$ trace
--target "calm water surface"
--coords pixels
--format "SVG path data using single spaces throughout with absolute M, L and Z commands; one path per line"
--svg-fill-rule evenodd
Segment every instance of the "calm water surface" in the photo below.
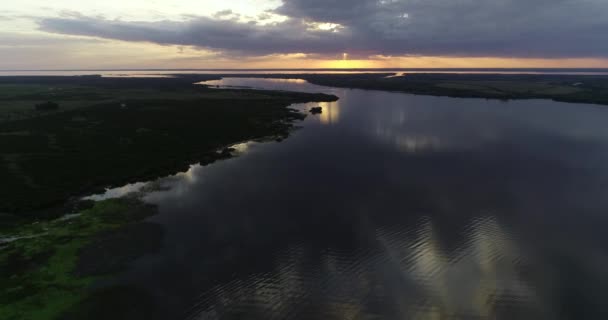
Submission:
M 608 108 L 539 100 L 504 102 L 490 100 L 429 97 L 387 92 L 326 88 L 295 80 L 227 79 L 210 84 L 332 93 L 341 97 L 337 103 L 321 103 L 324 109 L 321 116 L 309 116 L 290 138 L 280 143 L 246 143 L 237 146 L 238 157 L 205 167 L 194 166 L 187 172 L 155 182 L 162 191 L 149 192 L 144 199 L 159 206 L 161 213 L 150 220 L 165 226 L 164 247 L 156 254 L 141 258 L 121 277 L 121 281 L 149 291 L 162 315 L 169 319 L 604 319 L 608 310 L 608 228 Z M 137 184 L 108 192 L 113 196 L 145 186 Z M 306 109 L 320 104 L 297 105 Z

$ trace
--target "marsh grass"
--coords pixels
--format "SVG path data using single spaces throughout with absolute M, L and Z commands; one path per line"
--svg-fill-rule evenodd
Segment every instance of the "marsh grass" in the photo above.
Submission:
M 156 213 L 156 209 L 133 198 L 108 200 L 96 203 L 92 208 L 81 211 L 79 215 L 71 219 L 61 219 L 28 224 L 2 233 L 2 237 L 18 239 L 4 244 L 0 250 L 0 268 L 2 276 L 0 280 L 0 319 L 10 320 L 33 319 L 56 319 L 63 313 L 75 307 L 92 293 L 88 288 L 93 282 L 103 276 L 79 276 L 75 272 L 82 250 L 104 232 L 113 232 Z M 130 243 L 124 243 L 125 247 Z

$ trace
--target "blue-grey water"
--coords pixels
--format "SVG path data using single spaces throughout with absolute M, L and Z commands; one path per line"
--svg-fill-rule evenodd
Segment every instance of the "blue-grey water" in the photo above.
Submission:
M 204 167 L 194 166 L 188 171 L 153 183 L 158 187 L 144 199 L 159 206 L 160 214 L 150 219 L 165 227 L 164 247 L 157 253 L 135 261 L 120 280 L 149 292 L 159 313 L 168 319 L 606 319 L 608 290 L 608 107 L 537 100 L 503 102 L 494 100 L 442 98 L 385 92 L 318 87 L 302 81 L 227 78 L 210 84 L 332 93 L 340 97 L 339 102 L 297 105 L 304 110 L 321 104 L 324 113 L 308 117 L 290 137 L 282 142 L 238 144 L 237 157 Z M 139 184 L 108 192 L 113 196 L 144 186 Z

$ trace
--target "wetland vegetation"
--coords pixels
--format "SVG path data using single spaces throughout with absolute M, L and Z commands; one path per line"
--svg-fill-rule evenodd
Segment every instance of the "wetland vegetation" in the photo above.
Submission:
M 231 156 L 228 146 L 242 141 L 273 138 L 279 140 L 289 135 L 295 121 L 306 115 L 286 107 L 295 102 L 332 101 L 338 97 L 322 94 L 244 90 L 216 90 L 192 83 L 215 77 L 203 76 L 188 76 L 158 79 L 112 79 L 92 77 L 0 77 L 0 178 L 3 182 L 0 186 L 0 301 L 0 319 L 23 319 L 92 318 L 107 319 L 104 306 L 112 305 L 111 317 L 115 319 L 129 318 L 133 311 L 129 301 L 146 298 L 125 288 L 108 287 L 92 288 L 91 284 L 121 271 L 126 263 L 146 253 L 152 252 L 160 246 L 163 233 L 161 226 L 142 220 L 156 213 L 156 208 L 143 203 L 135 196 L 92 203 L 78 200 L 78 196 L 112 186 L 172 174 L 198 162 L 205 164 Z M 144 310 L 137 310 L 137 316 L 145 314 Z M 150 312 L 149 319 L 158 315 Z
M 122 198 L 93 203 L 88 209 L 82 209 L 73 215 L 53 220 L 21 225 L 3 236 L 8 236 L 0 246 L 0 289 L 0 317 L 7 320 L 26 319 L 56 319 L 64 314 L 78 312 L 78 303 L 96 295 L 97 291 L 89 288 L 93 282 L 120 270 L 126 263 L 145 253 L 153 251 L 161 245 L 162 233 L 160 226 L 140 221 L 156 212 L 156 207 L 141 203 L 137 198 Z

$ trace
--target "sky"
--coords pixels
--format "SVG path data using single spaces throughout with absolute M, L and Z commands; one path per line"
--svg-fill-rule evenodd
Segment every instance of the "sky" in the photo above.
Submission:
M 539 67 L 608 68 L 608 1 L 604 0 L 105 0 L 101 1 L 81 0 L 6 0 L 0 2 L 0 70 L 70 69 L 279 68 L 528 68 Z

